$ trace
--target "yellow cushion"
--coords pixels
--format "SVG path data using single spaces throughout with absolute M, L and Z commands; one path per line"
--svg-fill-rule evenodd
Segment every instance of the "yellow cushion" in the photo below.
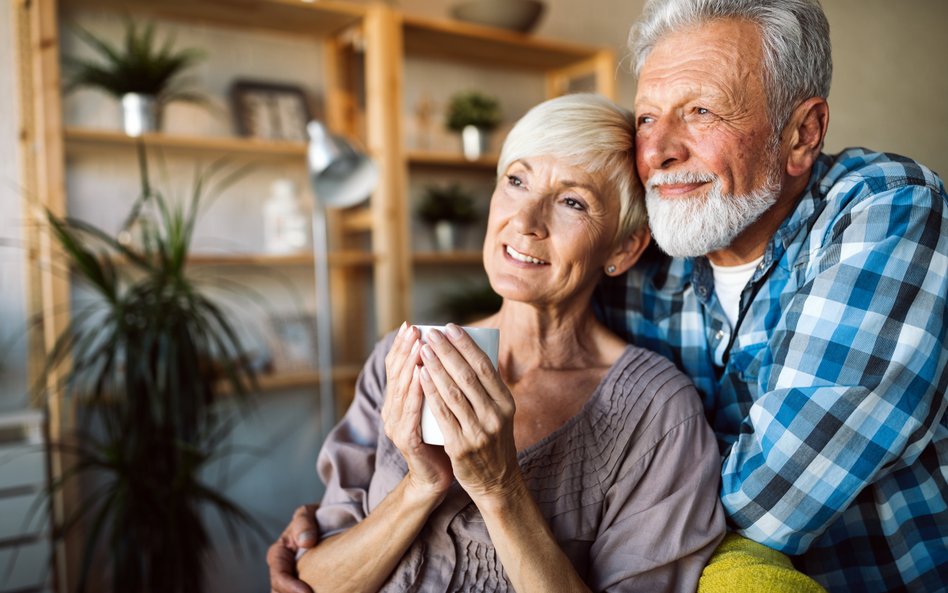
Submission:
M 826 593 L 824 588 L 811 578 L 796 570 L 787 556 L 768 547 L 734 533 L 728 533 L 715 551 L 700 578 L 697 593 Z

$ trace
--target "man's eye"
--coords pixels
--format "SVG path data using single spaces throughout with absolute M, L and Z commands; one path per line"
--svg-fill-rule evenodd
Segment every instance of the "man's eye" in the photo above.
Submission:
M 652 123 L 654 120 L 654 118 L 650 116 L 645 115 L 638 117 L 637 122 L 639 126 Z
M 695 110 L 696 113 L 700 115 L 706 115 L 711 113 L 708 109 L 701 107 L 697 107 Z
M 514 175 L 507 175 L 508 183 L 509 185 L 517 187 L 523 187 L 523 181 L 518 177 Z

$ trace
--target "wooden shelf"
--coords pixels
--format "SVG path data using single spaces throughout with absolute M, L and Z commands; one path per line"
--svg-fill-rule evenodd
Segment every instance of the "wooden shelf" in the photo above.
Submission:
M 481 265 L 483 261 L 483 253 L 479 250 L 464 250 L 466 251 L 443 252 L 417 252 L 412 255 L 413 263 L 421 265 Z
M 407 154 L 409 165 L 417 167 L 447 168 L 454 169 L 485 170 L 491 171 L 496 170 L 498 155 L 488 155 L 474 161 L 466 159 L 462 154 L 454 153 L 443 153 L 430 151 L 410 150 Z
M 314 370 L 300 370 L 298 371 L 280 371 L 264 374 L 259 374 L 257 378 L 259 387 L 261 392 L 270 392 L 306 388 L 318 388 L 320 380 L 320 373 Z M 335 381 L 351 381 L 357 378 L 362 366 L 352 365 L 341 365 L 333 368 L 332 376 Z M 218 395 L 229 396 L 233 393 L 228 383 L 222 382 L 219 387 Z
M 506 67 L 546 70 L 567 67 L 592 58 L 600 48 L 543 39 L 521 33 L 457 21 L 437 20 L 422 17 L 405 15 L 403 21 L 406 53 L 430 56 L 440 60 L 451 59 L 460 61 L 490 64 L 493 68 Z
M 313 387 L 318 387 L 320 379 L 320 372 L 309 370 L 304 371 L 287 371 L 257 376 L 261 391 L 273 391 Z M 361 366 L 342 366 L 334 368 L 332 374 L 334 380 L 354 380 L 361 370 Z
M 365 13 L 365 7 L 354 3 L 328 0 L 189 0 L 62 0 L 63 6 L 68 9 L 76 7 L 101 9 L 123 13 L 145 14 L 153 17 L 192 22 L 200 22 L 251 29 L 266 29 L 315 36 L 321 36 L 333 34 L 359 23 Z
M 279 267 L 314 266 L 314 256 L 310 253 L 299 253 L 283 255 L 255 254 L 193 254 L 188 259 L 188 264 L 192 266 L 235 267 Z M 373 254 L 359 251 L 338 251 L 330 254 L 329 261 L 330 266 L 350 267 L 371 266 L 379 259 Z M 119 266 L 125 266 L 130 265 L 126 258 L 117 258 L 112 261 Z
M 189 153 L 226 154 L 269 159 L 273 158 L 299 160 L 301 166 L 305 164 L 307 144 L 300 142 L 274 141 L 250 138 L 226 137 L 204 137 L 180 135 L 171 135 L 163 133 L 146 133 L 140 137 L 146 146 Z M 139 139 L 117 131 L 70 127 L 64 130 L 67 152 L 73 152 L 89 148 L 130 149 L 136 145 Z

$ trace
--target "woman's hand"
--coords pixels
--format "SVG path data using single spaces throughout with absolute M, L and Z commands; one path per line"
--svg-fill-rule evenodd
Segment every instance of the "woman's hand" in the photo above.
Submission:
M 422 405 L 424 396 L 420 384 L 419 367 L 420 361 L 420 332 L 414 327 L 403 324 L 385 360 L 387 378 L 385 399 L 382 410 L 382 418 L 385 432 L 402 454 L 409 468 L 408 477 L 411 487 L 434 496 L 442 497 L 454 480 L 450 461 L 441 449 L 422 442 L 420 425 Z
M 512 396 L 488 357 L 465 332 L 455 325 L 449 324 L 444 335 L 434 329 L 429 335 L 429 343 L 421 348 L 422 359 L 421 386 L 445 437 L 445 451 L 451 460 L 455 476 L 460 484 L 479 507 L 492 501 L 502 501 L 526 492 L 517 458 L 513 430 L 515 406 Z

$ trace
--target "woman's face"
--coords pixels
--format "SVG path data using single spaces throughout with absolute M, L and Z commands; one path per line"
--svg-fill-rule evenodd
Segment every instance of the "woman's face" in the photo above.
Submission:
M 514 161 L 499 179 L 492 197 L 484 248 L 484 264 L 493 289 L 505 299 L 543 305 L 558 306 L 576 304 L 585 308 L 592 290 L 601 277 L 608 258 L 613 251 L 620 209 L 618 199 L 606 196 L 603 177 L 563 163 L 554 157 L 544 156 Z

